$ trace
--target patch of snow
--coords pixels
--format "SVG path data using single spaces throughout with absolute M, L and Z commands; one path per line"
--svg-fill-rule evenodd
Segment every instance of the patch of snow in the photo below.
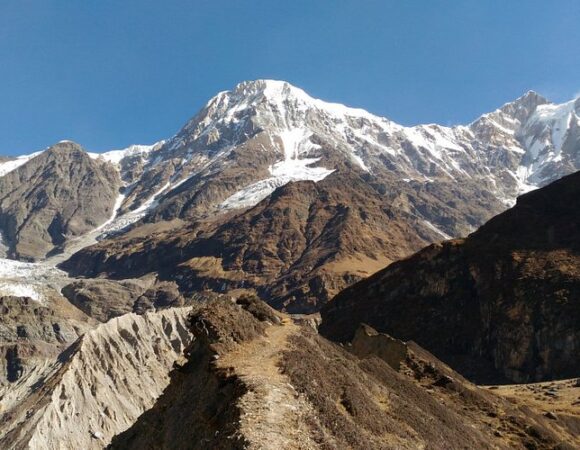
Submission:
M 530 120 L 530 123 L 542 122 L 551 127 L 551 140 L 556 152 L 559 153 L 561 149 L 573 114 L 575 110 L 575 99 L 566 103 L 560 104 L 550 104 L 538 106 L 534 115 Z
M 125 158 L 130 156 L 139 155 L 146 155 L 159 148 L 163 145 L 165 141 L 161 141 L 150 145 L 132 145 L 124 149 L 118 150 L 114 150 L 102 153 L 98 153 L 90 152 L 88 154 L 91 158 L 96 159 L 102 159 L 117 165 Z
M 305 159 L 296 159 L 279 162 L 270 167 L 270 172 L 274 178 L 287 179 L 290 181 L 294 181 L 309 180 L 317 182 L 323 179 L 334 171 L 323 167 L 309 167 L 318 162 L 320 158 L 307 158 Z
M 275 189 L 284 185 L 291 180 L 284 178 L 272 177 L 252 184 L 228 197 L 225 201 L 221 203 L 220 208 L 225 210 L 234 209 L 238 209 L 250 207 L 258 203 L 272 193 Z
M 131 212 L 137 215 L 143 213 L 144 216 L 146 212 L 156 206 L 158 198 L 171 186 L 170 182 L 168 182 L 164 185 L 148 199 L 136 209 Z
M 524 193 L 528 192 L 537 188 L 537 186 L 532 184 L 527 183 L 527 179 L 529 178 L 530 171 L 530 167 L 520 165 L 517 169 L 515 173 L 507 169 L 508 174 L 509 174 L 518 182 L 518 186 L 517 195 L 520 195 Z
M 43 262 L 37 263 L 30 263 L 0 258 L 0 295 L 12 295 L 16 296 L 29 297 L 43 304 L 45 300 L 44 294 L 47 290 L 52 289 L 58 291 L 61 286 L 60 282 L 67 279 L 68 275 L 64 272 L 49 264 Z
M 304 181 L 308 180 L 318 182 L 335 171 L 320 167 L 308 167 L 319 161 L 319 158 L 308 158 L 310 159 L 292 160 L 279 162 L 270 167 L 270 171 L 273 176 L 269 178 L 254 183 L 246 187 L 227 198 L 219 207 L 222 209 L 235 209 L 244 208 L 255 205 L 272 193 L 275 189 L 293 181 Z
M 351 155 L 352 157 L 362 169 L 366 172 L 370 172 L 370 170 L 366 165 L 363 160 L 360 156 L 353 152 Z
M 6 258 L 8 254 L 9 247 L 5 240 L 4 235 L 4 234 L 1 229 L 0 232 L 0 258 Z
M 451 239 L 453 238 L 442 231 L 433 224 L 430 222 L 426 220 L 423 220 L 423 224 L 433 231 L 435 232 L 447 240 Z
M 16 282 L 4 282 L 0 281 L 0 295 L 22 297 L 28 297 L 38 302 L 42 302 L 42 297 L 38 290 L 34 287 L 29 284 L 20 283 Z
M 524 142 L 526 153 L 523 158 L 525 164 L 518 168 L 516 175 L 521 182 L 530 185 L 539 185 L 542 181 L 540 174 L 543 168 L 550 164 L 563 161 L 562 148 L 566 140 L 572 121 L 578 121 L 575 109 L 575 100 L 561 104 L 547 104 L 539 105 L 521 133 L 526 136 Z
M 108 227 L 117 217 L 122 204 L 125 199 L 125 195 L 121 193 L 122 194 L 119 194 L 116 200 L 114 205 L 112 214 L 110 218 L 104 223 L 99 226 L 92 231 L 94 232 L 98 232 Z
M 139 207 L 120 216 L 116 213 L 114 215 L 109 221 L 98 228 L 99 233 L 96 237 L 96 240 L 100 239 L 109 234 L 118 232 L 124 229 L 143 218 L 147 213 L 158 205 L 159 197 L 169 189 L 171 185 L 168 181 L 163 187 L 156 192 L 144 202 Z M 126 196 L 119 196 L 117 210 L 121 205 L 125 197 Z
M 64 273 L 57 269 L 38 263 L 32 263 L 24 262 L 8 259 L 4 259 L 0 258 L 0 280 L 4 280 L 8 278 L 20 278 L 24 279 L 28 278 L 32 280 L 43 278 L 48 275 L 50 275 L 54 272 Z
M 219 206 L 223 209 L 232 209 L 245 208 L 258 203 L 272 193 L 275 189 L 292 181 L 302 181 L 309 180 L 317 182 L 323 179 L 334 171 L 323 167 L 311 167 L 321 159 L 319 158 L 304 158 L 300 159 L 300 155 L 306 154 L 311 150 L 319 147 L 310 141 L 311 132 L 301 129 L 294 129 L 281 132 L 279 136 L 282 143 L 282 150 L 284 154 L 284 160 L 276 163 L 269 168 L 272 177 L 254 183 L 233 194 Z
M 28 155 L 20 156 L 8 161 L 0 162 L 0 177 L 1 177 L 23 165 L 30 160 L 36 156 L 37 156 L 43 152 L 38 152 Z

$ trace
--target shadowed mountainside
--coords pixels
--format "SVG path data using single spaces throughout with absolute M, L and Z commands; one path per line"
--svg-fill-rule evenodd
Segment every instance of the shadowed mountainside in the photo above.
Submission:
M 539 190 L 520 196 L 515 207 L 495 217 L 466 239 L 453 240 L 431 245 L 411 257 L 396 263 L 343 291 L 322 309 L 321 333 L 334 340 L 349 341 L 360 323 L 365 322 L 379 330 L 405 340 L 414 340 L 468 376 L 489 381 L 504 379 L 520 382 L 579 376 L 580 361 L 576 356 L 580 345 L 580 210 L 577 205 L 580 194 L 580 173 L 575 173 Z M 485 375 L 477 371 L 482 367 L 494 367 L 497 373 Z

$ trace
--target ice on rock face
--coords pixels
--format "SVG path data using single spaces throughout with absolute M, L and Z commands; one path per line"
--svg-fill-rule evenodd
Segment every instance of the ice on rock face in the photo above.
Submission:
M 168 182 L 152 195 L 136 209 L 129 211 L 122 215 L 115 214 L 105 225 L 100 227 L 101 234 L 99 237 L 120 231 L 138 221 L 147 215 L 148 212 L 156 207 L 160 196 L 162 196 L 172 185 Z M 122 195 L 118 204 L 120 206 L 125 197 L 126 196 Z
M 551 104 L 545 105 L 540 105 L 537 109 L 535 114 L 532 118 L 530 122 L 532 124 L 540 122 L 544 124 L 544 126 L 551 128 L 551 141 L 556 153 L 561 150 L 564 139 L 570 125 L 571 120 L 576 119 L 575 114 L 575 101 L 571 101 L 560 105 Z
M 220 206 L 223 209 L 230 209 L 243 208 L 255 205 L 272 193 L 275 189 L 293 181 L 306 181 L 308 180 L 318 182 L 335 171 L 320 167 L 308 167 L 319 161 L 319 158 L 307 158 L 309 159 L 291 160 L 283 161 L 272 166 L 270 170 L 272 177 L 256 182 L 237 192 L 224 201 Z
M 270 172 L 273 177 L 286 177 L 291 179 L 292 181 L 305 180 L 319 181 L 334 171 L 320 167 L 309 167 L 318 162 L 320 158 L 301 158 L 302 155 L 308 155 L 309 152 L 320 147 L 310 141 L 312 133 L 306 130 L 297 128 L 292 130 L 286 130 L 280 133 L 279 137 L 282 143 L 282 149 L 284 153 L 284 159 L 270 167 Z
M 453 238 L 442 231 L 430 222 L 426 220 L 423 220 L 424 225 L 428 228 L 436 233 L 444 239 L 448 240 Z
M 58 279 L 67 279 L 67 274 L 49 264 L 39 263 L 29 263 L 0 258 L 0 296 L 7 295 L 22 297 L 28 297 L 40 303 L 45 303 L 44 292 L 48 289 L 53 289 Z
M 539 105 L 533 114 L 520 132 L 525 150 L 521 165 L 518 169 L 518 175 L 523 176 L 522 182 L 536 187 L 545 180 L 546 175 L 551 177 L 558 164 L 565 164 L 563 150 L 565 144 L 569 137 L 575 138 L 570 134 L 571 130 L 580 128 L 580 117 L 577 106 L 578 101 L 574 100 L 563 104 L 547 104 Z M 574 157 L 572 154 L 572 162 Z
M 272 193 L 275 189 L 293 181 L 304 181 L 308 180 L 317 182 L 323 179 L 334 171 L 323 167 L 313 167 L 321 158 L 301 158 L 301 155 L 307 155 L 309 151 L 313 150 L 319 147 L 310 141 L 311 133 L 303 129 L 294 129 L 281 132 L 278 137 L 282 144 L 281 145 L 284 156 L 283 160 L 272 165 L 269 169 L 271 177 L 252 184 L 237 192 L 224 201 L 220 206 L 223 209 L 232 209 L 248 207 L 258 203 Z
M 30 285 L 22 283 L 12 282 L 4 282 L 0 281 L 0 295 L 22 297 L 27 297 L 32 299 L 38 302 L 42 302 L 42 297 L 36 288 Z

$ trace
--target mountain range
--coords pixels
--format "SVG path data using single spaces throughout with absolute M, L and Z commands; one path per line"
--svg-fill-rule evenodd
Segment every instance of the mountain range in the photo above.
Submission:
M 578 203 L 580 192 L 580 99 L 557 105 L 531 91 L 466 125 L 448 127 L 436 125 L 403 126 L 361 110 L 317 100 L 287 82 L 257 79 L 216 95 L 174 136 L 158 143 L 102 153 L 89 153 L 76 143 L 64 140 L 38 153 L 0 160 L 0 447 L 5 448 L 408 448 L 510 448 L 569 449 L 579 446 L 580 413 L 577 350 L 580 346 Z
M 367 112 L 310 98 L 304 91 L 280 81 L 260 80 L 238 84 L 233 90 L 218 94 L 172 138 L 150 146 L 137 146 L 101 154 L 86 153 L 75 143 L 62 142 L 39 154 L 2 163 L 0 183 L 0 224 L 8 257 L 37 262 L 51 256 L 60 261 L 97 239 L 99 244 L 83 249 L 62 266 L 74 275 L 130 278 L 158 272 L 163 280 L 177 282 L 181 290 L 188 293 L 202 289 L 220 292 L 243 290 L 255 292 L 275 305 L 296 312 L 313 311 L 343 288 L 434 241 L 468 234 L 494 215 L 513 205 L 518 194 L 544 185 L 579 168 L 580 100 L 555 105 L 532 91 L 465 126 L 445 127 L 434 124 L 406 127 Z

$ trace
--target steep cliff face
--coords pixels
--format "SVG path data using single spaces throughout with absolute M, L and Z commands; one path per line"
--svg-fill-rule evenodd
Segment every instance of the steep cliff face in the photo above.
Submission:
M 580 362 L 576 356 L 580 343 L 580 214 L 578 206 L 580 195 L 580 173 L 576 173 L 519 198 L 516 206 L 491 220 L 465 240 L 454 240 L 432 245 L 407 259 L 393 264 L 371 277 L 341 292 L 322 311 L 323 322 L 320 331 L 327 337 L 341 341 L 351 340 L 359 323 L 363 322 L 403 340 L 414 340 L 464 373 L 475 378 L 492 380 L 494 376 L 480 371 L 481 367 L 494 367 L 497 371 L 495 375 L 513 381 L 528 381 L 579 376 Z
M 0 227 L 9 257 L 26 260 L 36 260 L 63 246 L 68 240 L 84 234 L 109 220 L 114 213 L 116 201 L 119 195 L 120 180 L 116 171 L 110 163 L 91 159 L 77 144 L 63 142 L 32 158 L 23 164 L 0 178 Z
M 170 384 L 152 408 L 139 417 L 133 426 L 113 439 L 110 449 L 174 448 L 203 449 L 394 449 L 439 448 L 458 449 L 557 448 L 570 449 L 580 443 L 574 433 L 578 415 L 562 416 L 556 421 L 544 416 L 535 408 L 522 408 L 470 383 L 415 344 L 399 344 L 406 348 L 400 359 L 400 370 L 396 371 L 368 348 L 363 359 L 319 336 L 311 328 L 298 326 L 287 316 L 274 312 L 263 304 L 246 298 L 237 304 L 226 300 L 208 303 L 191 316 L 189 325 L 196 338 L 186 353 L 187 359 L 172 374 Z
M 31 263 L 4 259 L 0 259 L 0 390 L 4 391 L 30 373 L 44 367 L 46 362 L 51 360 L 96 323 L 91 318 L 65 300 L 60 294 L 61 287 L 71 281 L 65 273 L 45 264 Z
M 142 315 L 128 314 L 101 325 L 85 334 L 50 363 L 24 378 L 7 393 L 3 393 L 0 414 L 0 448 L 82 449 L 103 449 L 114 435 L 129 427 L 143 412 L 152 406 L 169 382 L 169 373 L 175 361 L 181 356 L 191 337 L 185 322 L 189 309 L 179 308 Z

